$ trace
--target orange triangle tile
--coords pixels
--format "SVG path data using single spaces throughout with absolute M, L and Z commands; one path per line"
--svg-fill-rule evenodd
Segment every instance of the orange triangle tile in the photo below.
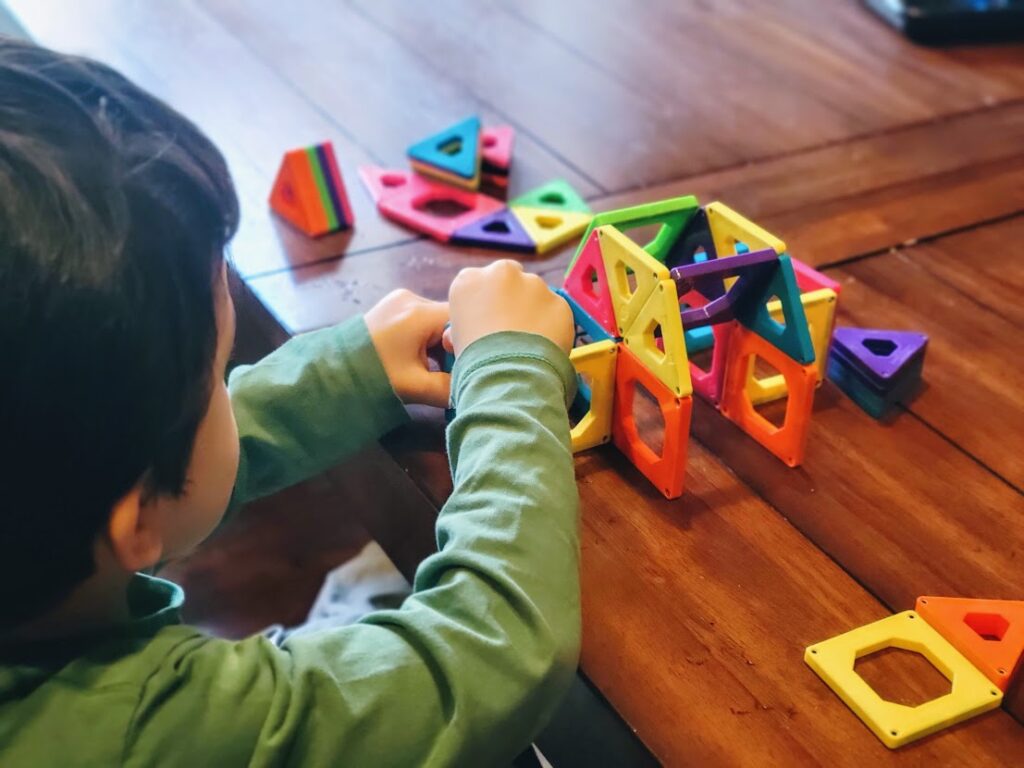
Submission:
M 922 596 L 917 599 L 916 610 L 929 624 L 941 634 L 998 687 L 1005 692 L 1014 676 L 1019 670 L 1024 653 L 1024 601 Z

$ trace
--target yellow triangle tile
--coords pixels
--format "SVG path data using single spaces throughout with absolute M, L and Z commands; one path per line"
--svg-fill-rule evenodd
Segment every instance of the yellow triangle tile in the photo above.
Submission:
M 786 253 L 786 246 L 784 242 L 724 204 L 716 201 L 708 204 L 705 209 L 718 258 L 736 254 L 736 242 L 742 242 L 752 251 L 771 249 L 780 255 Z
M 692 386 L 676 287 L 674 281 L 670 279 L 661 281 L 625 332 L 623 340 L 631 352 L 663 383 L 680 398 L 692 394 Z M 661 329 L 662 348 L 658 347 L 654 331 L 659 325 Z
M 515 206 L 510 207 L 523 227 L 535 243 L 537 253 L 542 253 L 559 246 L 581 235 L 586 229 L 594 214 L 578 212 Z
M 620 335 L 629 327 L 648 299 L 663 281 L 670 279 L 669 269 L 611 224 L 596 229 L 601 246 L 601 251 L 613 304 L 618 331 Z

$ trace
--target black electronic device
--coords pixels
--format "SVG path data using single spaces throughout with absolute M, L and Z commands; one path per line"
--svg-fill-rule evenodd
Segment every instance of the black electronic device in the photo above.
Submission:
M 1024 0 L 863 0 L 869 7 L 914 41 L 931 44 L 963 42 L 980 42 L 1024 39 Z

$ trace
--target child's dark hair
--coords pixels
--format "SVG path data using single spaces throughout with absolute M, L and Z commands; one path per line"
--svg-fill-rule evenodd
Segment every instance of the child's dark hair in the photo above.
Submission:
M 208 404 L 216 345 L 216 291 L 225 248 L 238 224 L 238 203 L 226 165 L 218 150 L 192 123 L 106 66 L 0 37 L 0 631 L 53 607 L 94 570 L 93 549 L 115 503 L 142 480 L 147 494 L 177 495 L 183 491 L 194 438 Z

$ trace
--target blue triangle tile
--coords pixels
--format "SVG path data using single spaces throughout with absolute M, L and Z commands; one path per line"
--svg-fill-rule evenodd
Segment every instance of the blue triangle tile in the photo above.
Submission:
M 576 326 L 593 342 L 611 340 L 612 336 L 580 306 L 573 296 L 563 289 L 553 289 L 570 305 Z
M 761 285 L 751 287 L 745 294 L 741 305 L 734 308 L 736 317 L 742 324 L 800 363 L 806 365 L 815 362 L 815 356 L 804 311 L 791 261 L 788 255 L 780 255 L 778 265 Z M 781 300 L 784 319 L 784 324 L 777 323 L 769 313 L 766 305 L 773 295 Z
M 535 243 L 510 209 L 505 208 L 468 224 L 453 233 L 451 242 L 459 244 L 531 252 L 535 251 Z
M 836 328 L 833 337 L 836 352 L 870 378 L 881 383 L 891 381 L 913 365 L 917 358 L 923 354 L 929 338 L 923 333 L 877 329 L 849 328 Z
M 411 146 L 408 150 L 408 156 L 412 159 L 467 179 L 472 179 L 477 171 L 481 126 L 479 118 L 474 116 Z

